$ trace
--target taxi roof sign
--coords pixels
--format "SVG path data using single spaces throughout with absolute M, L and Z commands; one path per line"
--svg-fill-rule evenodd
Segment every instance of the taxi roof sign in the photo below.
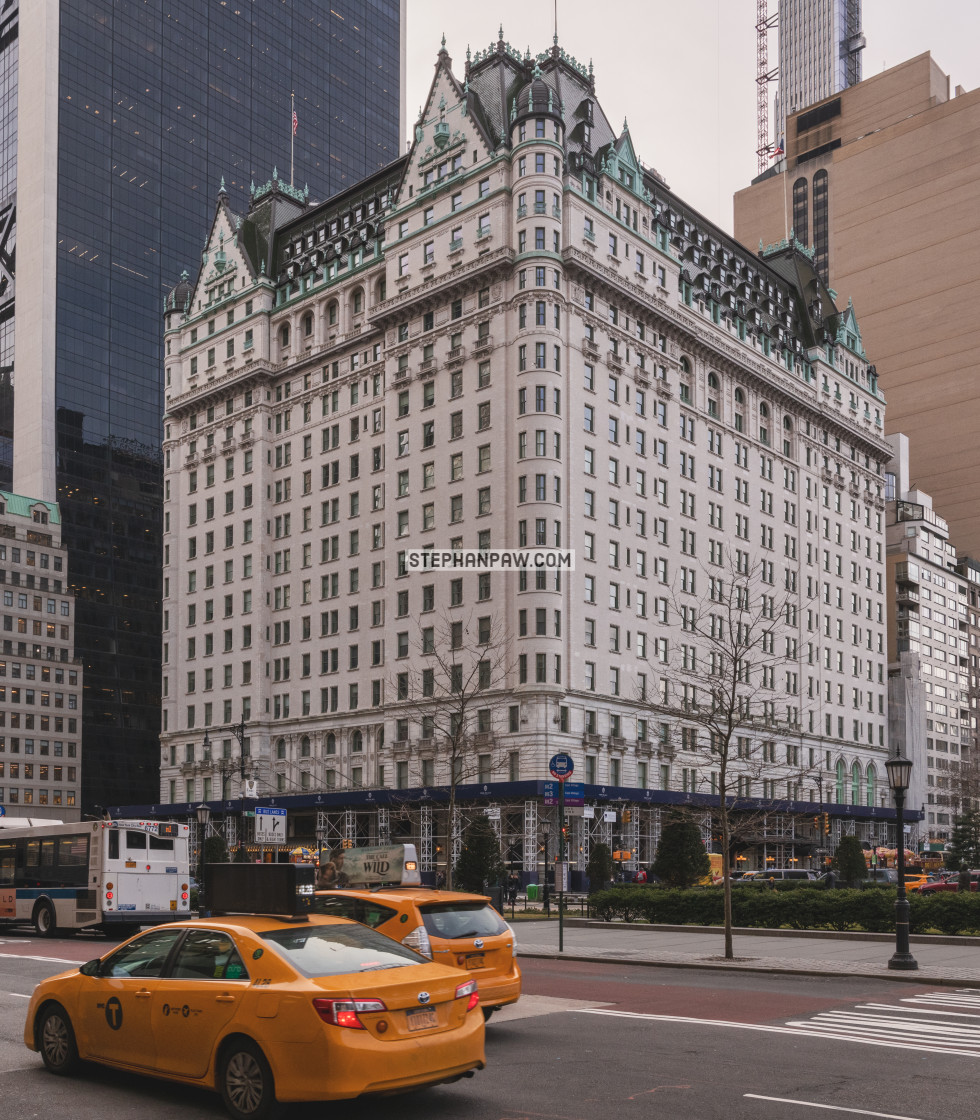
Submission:
M 321 855 L 317 884 L 318 889 L 332 889 L 340 887 L 395 885 L 402 886 L 421 886 L 421 880 L 415 844 L 405 844 L 355 848 L 339 848 L 330 853 L 325 850 Z
M 251 914 L 272 915 L 295 920 L 305 919 L 311 910 L 315 881 L 315 868 L 310 864 L 240 864 L 219 863 L 206 866 L 206 894 L 213 914 Z

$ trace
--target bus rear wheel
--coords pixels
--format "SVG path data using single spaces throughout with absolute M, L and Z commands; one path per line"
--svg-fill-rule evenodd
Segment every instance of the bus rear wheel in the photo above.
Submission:
M 35 906 L 32 919 L 35 930 L 38 936 L 49 938 L 55 937 L 57 931 L 56 918 L 53 906 L 48 900 L 42 900 Z

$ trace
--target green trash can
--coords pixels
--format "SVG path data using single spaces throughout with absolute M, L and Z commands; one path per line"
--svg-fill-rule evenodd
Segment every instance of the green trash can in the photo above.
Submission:
M 533 902 L 538 900 L 538 894 L 539 888 L 538 884 L 533 883 L 529 883 L 526 888 L 527 900 Z

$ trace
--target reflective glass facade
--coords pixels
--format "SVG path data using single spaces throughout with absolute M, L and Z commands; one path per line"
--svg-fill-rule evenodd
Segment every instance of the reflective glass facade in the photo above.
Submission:
M 164 296 L 185 268 L 194 276 L 222 177 L 233 208 L 245 210 L 249 183 L 269 180 L 274 166 L 284 178 L 290 167 L 291 91 L 296 91 L 295 183 L 317 197 L 330 196 L 398 155 L 400 36 L 398 0 L 242 0 L 227 4 L 185 0 L 61 0 L 59 72 L 56 397 L 57 485 L 77 602 L 76 650 L 85 662 L 83 805 L 153 800 L 158 790 L 162 480 L 160 445 L 163 376 L 162 313 Z M 4 105 L 17 92 L 7 84 L 12 64 L 0 53 L 0 117 L 5 123 L 1 176 L 8 174 L 10 130 Z

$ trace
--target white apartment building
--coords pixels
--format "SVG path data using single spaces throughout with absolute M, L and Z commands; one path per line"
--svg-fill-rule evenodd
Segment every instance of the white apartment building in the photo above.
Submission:
M 506 653 L 503 674 L 471 708 L 481 796 L 523 804 L 503 833 L 519 834 L 525 870 L 537 865 L 537 809 L 550 755 L 567 750 L 590 797 L 645 805 L 631 820 L 633 846 L 649 854 L 660 806 L 714 788 L 672 718 L 670 660 L 683 635 L 670 604 L 700 602 L 730 566 L 794 601 L 784 620 L 786 660 L 746 725 L 754 749 L 772 749 L 772 772 L 744 796 L 781 799 L 786 812 L 824 803 L 870 828 L 883 828 L 886 670 L 884 603 L 883 401 L 851 308 L 839 312 L 800 245 L 780 245 L 756 256 L 693 211 L 635 157 L 627 126 L 613 130 L 596 99 L 594 76 L 557 46 L 532 60 L 500 42 L 468 59 L 462 83 L 443 49 L 410 154 L 342 195 L 317 204 L 276 178 L 254 189 L 247 215 L 233 212 L 222 192 L 197 279 L 183 279 L 166 306 L 165 523 L 161 801 L 170 805 L 234 797 L 235 725 L 240 722 L 257 796 L 295 796 L 297 805 L 361 806 L 388 791 L 401 805 L 449 775 L 440 737 L 421 712 L 445 643 L 475 649 L 488 632 Z M 539 545 L 575 550 L 572 573 L 408 572 L 408 549 L 503 549 Z M 583 867 L 590 837 L 575 833 Z M 684 690 L 705 684 L 695 667 Z
M 0 805 L 9 815 L 74 820 L 80 818 L 82 670 L 74 655 L 74 596 L 69 586 L 66 549 L 62 543 L 59 505 L 0 490 L 0 590 L 2 594 L 0 670 Z
M 917 839 L 937 845 L 950 839 L 959 801 L 959 772 L 968 759 L 973 730 L 970 710 L 968 580 L 958 568 L 957 552 L 949 537 L 947 522 L 933 510 L 931 497 L 910 485 L 908 436 L 899 434 L 887 438 L 894 451 L 886 472 L 886 519 L 889 615 L 895 622 L 889 633 L 889 715 L 892 746 L 914 760 L 908 804 L 924 813 Z

